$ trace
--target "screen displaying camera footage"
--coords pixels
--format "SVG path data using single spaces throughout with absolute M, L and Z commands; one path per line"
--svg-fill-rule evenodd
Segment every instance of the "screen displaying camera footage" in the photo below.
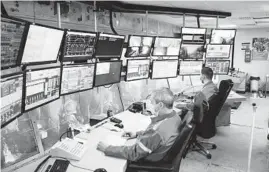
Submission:
M 200 75 L 203 63 L 203 61 L 181 61 L 180 64 L 180 70 L 179 75 Z
M 155 41 L 152 55 L 155 56 L 179 56 L 180 47 L 181 45 L 181 38 L 172 38 L 156 37 Z
M 19 74 L 17 75 L 16 75 L 4 78 L 1 78 L 1 126 L 7 122 L 21 114 L 22 102 L 23 74 Z
M 236 34 L 236 30 L 224 30 L 214 29 L 213 31 L 212 29 L 211 41 L 210 39 L 210 44 L 227 44 L 231 45 L 234 44 L 235 34 Z
M 213 70 L 214 74 L 225 75 L 227 75 L 229 71 L 230 61 L 228 60 L 224 60 L 226 61 L 206 61 L 205 65 L 206 67 L 210 67 Z
M 154 37 L 140 36 L 130 36 L 129 39 L 128 46 L 125 55 L 125 57 L 146 57 L 150 56 L 152 46 Z
M 96 45 L 96 49 L 95 56 L 98 58 L 116 58 L 114 57 L 120 58 L 121 56 L 122 51 L 125 38 L 126 37 L 121 35 L 107 34 L 103 34 L 103 33 L 99 35 L 98 40 Z
M 1 68 L 5 68 L 13 66 L 17 66 L 18 58 L 19 52 L 22 47 L 21 46 L 22 41 L 26 23 L 3 17 L 1 17 Z
M 149 71 L 150 63 L 150 59 L 142 59 L 140 60 L 129 60 L 128 59 L 127 64 L 126 81 L 137 80 L 141 79 L 145 79 L 149 78 Z
M 119 83 L 121 79 L 121 75 L 122 61 L 112 61 L 108 62 L 102 62 L 96 63 L 95 77 L 94 82 L 94 86 L 102 86 L 117 83 Z
M 25 86 L 26 84 L 25 97 L 25 111 L 36 108 L 37 107 L 53 100 L 56 100 L 61 95 L 59 94 L 60 88 L 60 76 L 61 72 L 60 67 L 55 68 L 43 69 L 42 69 L 31 71 L 30 70 L 26 71 L 26 81 Z
M 180 53 L 180 59 L 203 59 L 204 51 L 204 45 L 198 44 L 184 44 L 184 42 L 181 46 Z
M 158 61 L 153 61 L 152 73 L 152 77 L 150 78 L 154 79 L 169 78 L 177 77 L 178 69 L 178 60 L 156 60 Z
M 30 25 L 25 46 L 21 63 L 25 64 L 32 63 L 48 62 L 52 61 L 56 61 L 58 57 L 58 53 L 60 48 L 64 32 L 63 30 L 54 29 L 36 25 Z
M 80 91 L 87 90 L 93 88 L 93 84 L 94 74 L 95 64 L 81 64 L 79 65 L 71 65 L 63 66 L 62 76 L 61 89 L 61 95 L 75 92 Z
M 212 58 L 227 59 L 230 57 L 230 53 L 231 45 L 218 45 L 208 44 L 207 47 L 206 54 L 206 58 Z
M 95 43 L 96 37 L 96 33 L 77 32 L 67 31 L 65 39 L 64 50 L 63 57 L 63 61 L 82 60 L 86 60 L 92 58 L 92 57 L 94 53 Z

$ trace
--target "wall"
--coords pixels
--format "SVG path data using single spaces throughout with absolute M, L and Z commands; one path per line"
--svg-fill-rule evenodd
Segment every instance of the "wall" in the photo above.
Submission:
M 265 76 L 269 74 L 269 60 L 265 61 L 258 61 L 252 60 L 249 64 L 244 61 L 245 54 L 244 56 L 245 51 L 241 50 L 242 45 L 241 44 L 245 42 L 250 42 L 252 48 L 252 38 L 259 37 L 264 37 L 269 38 L 269 28 L 267 28 L 262 29 L 241 29 L 237 30 L 235 42 L 234 61 L 234 66 L 235 68 L 248 73 L 250 75 L 255 76 L 259 76 L 263 81 L 265 77 Z

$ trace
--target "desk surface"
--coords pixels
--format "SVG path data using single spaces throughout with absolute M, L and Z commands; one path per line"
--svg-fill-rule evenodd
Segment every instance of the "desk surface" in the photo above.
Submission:
M 228 97 L 227 98 L 226 103 L 231 104 L 235 102 L 245 101 L 246 99 L 246 97 L 238 94 L 235 92 L 231 90 L 231 91 Z
M 105 168 L 109 172 L 125 172 L 127 165 L 127 160 L 106 156 L 105 156 L 103 152 L 97 150 L 97 144 L 106 137 L 110 135 L 121 135 L 123 131 L 119 132 L 111 131 L 101 126 L 93 129 L 88 135 L 88 140 L 87 142 L 88 148 L 86 152 L 80 161 L 71 161 L 71 163 L 77 166 L 88 169 L 94 170 L 98 168 Z M 114 116 L 121 119 L 124 126 L 124 131 L 132 131 L 137 132 L 135 131 L 145 130 L 150 123 L 150 117 L 139 114 L 135 114 L 128 111 L 125 111 Z M 34 171 L 37 166 L 42 160 L 42 159 L 16 170 L 16 172 L 25 172 Z M 88 170 L 81 169 L 73 166 L 69 165 L 67 172 L 88 172 Z M 50 160 L 51 161 L 54 159 Z

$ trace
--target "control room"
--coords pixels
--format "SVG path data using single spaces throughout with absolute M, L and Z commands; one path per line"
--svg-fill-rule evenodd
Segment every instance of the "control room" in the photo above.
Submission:
M 11 1 L 3 0 L 1 4 L 1 171 L 6 172 L 269 172 L 269 1 L 263 1 L 154 1 Z

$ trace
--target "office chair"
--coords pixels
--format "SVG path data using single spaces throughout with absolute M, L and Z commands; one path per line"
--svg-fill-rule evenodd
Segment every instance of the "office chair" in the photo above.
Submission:
M 211 149 L 216 149 L 217 147 L 214 143 L 199 141 L 197 139 L 197 135 L 205 139 L 209 139 L 216 135 L 216 130 L 215 121 L 217 116 L 220 112 L 231 90 L 233 86 L 233 82 L 229 79 L 230 80 L 223 80 L 220 82 L 219 91 L 217 94 L 212 96 L 208 101 L 209 107 L 208 109 L 204 111 L 203 119 L 200 121 L 198 121 L 196 129 L 190 143 L 193 147 L 197 148 L 199 149 L 193 149 L 193 151 L 197 151 L 203 154 L 209 159 L 212 157 L 209 151 L 202 144 L 208 145 L 211 146 Z M 190 147 L 189 145 L 188 150 Z
M 130 162 L 129 160 L 126 172 L 178 172 L 180 168 L 181 160 L 185 151 L 188 142 L 191 137 L 192 133 L 194 132 L 195 124 L 191 123 L 189 123 L 185 120 L 181 126 L 179 128 L 180 133 L 176 139 L 174 143 L 167 153 L 165 157 L 160 161 L 156 162 L 151 162 L 143 160 L 140 160 L 136 162 Z

